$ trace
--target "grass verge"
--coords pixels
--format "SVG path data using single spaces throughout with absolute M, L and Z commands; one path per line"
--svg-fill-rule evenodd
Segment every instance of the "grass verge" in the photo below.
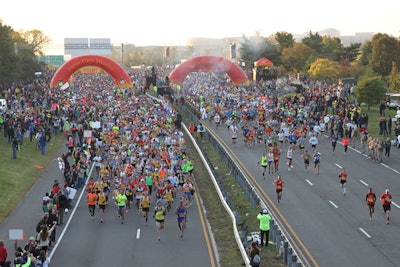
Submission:
M 40 178 L 52 160 L 56 157 L 58 152 L 65 140 L 64 135 L 52 136 L 52 138 L 46 147 L 46 154 L 42 156 L 40 150 L 36 150 L 36 140 L 30 142 L 29 138 L 24 138 L 24 144 L 19 152 L 17 152 L 17 160 L 12 158 L 13 154 L 11 145 L 1 131 L 0 142 L 0 147 L 2 148 L 2 152 L 0 156 L 0 168 L 1 172 L 0 181 L 0 223 L 2 223 L 12 210 L 17 207 L 20 202 L 38 178 Z

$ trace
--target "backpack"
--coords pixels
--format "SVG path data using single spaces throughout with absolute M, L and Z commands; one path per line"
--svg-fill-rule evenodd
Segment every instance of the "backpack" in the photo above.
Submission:
M 260 256 L 258 255 L 260 254 L 255 254 L 252 261 L 253 264 L 259 264 L 261 260 Z

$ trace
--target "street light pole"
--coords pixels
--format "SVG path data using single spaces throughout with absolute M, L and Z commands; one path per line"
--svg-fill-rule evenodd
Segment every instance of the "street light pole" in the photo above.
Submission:
M 123 69 L 124 67 L 124 45 L 125 44 L 121 43 L 121 65 Z

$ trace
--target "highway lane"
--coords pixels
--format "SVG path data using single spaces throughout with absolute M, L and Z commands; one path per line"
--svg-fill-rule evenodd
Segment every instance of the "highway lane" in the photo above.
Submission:
M 376 202 L 376 211 L 374 215 L 374 221 L 370 224 L 368 210 L 364 202 L 368 187 L 372 187 L 378 197 L 388 187 L 391 191 L 395 204 L 399 203 L 400 184 L 398 180 L 400 177 L 396 169 L 400 152 L 393 146 L 391 158 L 384 158 L 385 165 L 376 163 L 352 149 L 344 156 L 342 144 L 338 144 L 335 155 L 332 154 L 330 143 L 327 138 L 321 140 L 318 149 L 322 153 L 321 168 L 321 174 L 318 176 L 311 165 L 307 174 L 304 170 L 304 165 L 297 150 L 294 160 L 294 167 L 292 171 L 287 171 L 286 158 L 286 145 L 282 150 L 279 173 L 268 176 L 265 181 L 262 177 L 260 164 L 256 164 L 264 150 L 262 145 L 250 149 L 245 147 L 241 137 L 237 145 L 232 145 L 229 133 L 225 127 L 216 128 L 212 125 L 212 131 L 217 132 L 241 161 L 245 167 L 251 174 L 256 184 L 264 193 L 269 205 L 283 215 L 284 219 L 294 231 L 315 261 L 313 265 L 326 266 L 396 266 L 400 259 L 397 252 L 399 247 L 398 233 L 400 226 L 397 207 L 392 205 L 391 225 L 386 225 L 380 202 Z M 277 204 L 275 189 L 272 183 L 277 174 L 281 174 L 286 184 L 281 203 Z M 338 175 L 341 167 L 345 167 L 348 174 L 347 195 L 343 196 L 339 183 Z M 307 144 L 306 148 L 310 151 L 311 147 Z
M 124 225 L 119 222 L 112 202 L 107 206 L 104 224 L 100 222 L 97 217 L 93 222 L 90 217 L 84 194 L 78 203 L 80 191 L 79 190 L 74 201 L 74 209 L 70 210 L 64 221 L 64 225 L 56 228 L 58 244 L 49 252 L 51 256 L 51 266 L 64 267 L 89 266 L 121 266 L 125 265 L 144 266 L 182 266 L 196 259 L 197 266 L 216 266 L 217 257 L 214 253 L 212 238 L 209 233 L 202 211 L 201 202 L 197 195 L 189 211 L 187 229 L 182 239 L 177 224 L 176 217 L 172 211 L 166 215 L 165 228 L 161 235 L 161 241 L 157 240 L 155 221 L 150 214 L 148 226 L 144 224 L 144 218 L 135 211 L 128 212 Z M 5 220 L 0 226 L 0 239 L 4 239 L 10 255 L 14 253 L 13 247 L 14 243 L 9 240 L 9 229 L 23 229 L 25 236 L 24 240 L 18 241 L 18 245 L 23 246 L 29 240 L 29 236 L 36 234 L 35 227 L 43 214 L 41 200 L 45 192 L 49 191 L 55 179 L 62 181 L 62 175 L 55 160 L 49 166 L 42 177 L 32 187 L 18 206 Z M 60 154 L 64 152 L 65 148 L 61 148 Z M 174 206 L 178 205 L 176 200 Z
M 90 218 L 88 210 L 84 200 L 81 200 L 67 232 L 63 237 L 62 241 L 55 251 L 52 263 L 56 266 L 62 267 L 79 266 L 120 266 L 124 264 L 138 266 L 182 266 L 183 262 L 194 259 L 202 266 L 215 266 L 214 256 L 212 252 L 208 235 L 205 231 L 198 201 L 194 201 L 189 211 L 187 229 L 181 239 L 175 216 L 171 210 L 166 216 L 165 227 L 161 234 L 161 241 L 158 241 L 154 219 L 150 216 L 147 226 L 143 217 L 137 214 L 135 208 L 126 213 L 125 223 L 121 224 L 113 204 L 107 206 L 104 223 L 100 222 L 97 217 L 94 221 Z M 174 206 L 178 205 L 176 200 Z

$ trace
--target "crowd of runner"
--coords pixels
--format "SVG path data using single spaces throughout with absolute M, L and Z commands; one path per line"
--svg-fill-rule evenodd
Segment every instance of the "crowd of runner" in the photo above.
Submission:
M 90 218 L 101 223 L 108 223 L 105 212 L 111 211 L 122 225 L 125 221 L 127 212 L 132 211 L 143 217 L 143 224 L 147 224 L 151 215 L 156 222 L 157 233 L 156 238 L 160 240 L 166 214 L 173 213 L 177 216 L 180 237 L 182 238 L 195 187 L 193 162 L 186 153 L 186 141 L 176 121 L 178 115 L 167 101 L 154 100 L 142 94 L 146 86 L 144 77 L 149 76 L 149 71 L 157 73 L 157 77 L 168 77 L 168 69 L 156 68 L 131 70 L 130 74 L 136 85 L 136 91 L 116 87 L 107 75 L 74 75 L 70 87 L 65 90 L 47 88 L 53 73 L 43 73 L 43 77 L 30 84 L 14 84 L 7 92 L 8 111 L 2 117 L 3 133 L 10 143 L 16 141 L 23 147 L 24 134 L 31 142 L 35 141 L 42 154 L 46 154 L 46 145 L 54 135 L 62 134 L 66 141 L 66 152 L 56 158 L 63 177 L 55 182 L 43 198 L 43 217 L 36 226 L 36 235 L 32 237 L 26 249 L 38 256 L 42 250 L 46 252 L 56 241 L 56 228 L 64 224 L 65 212 L 72 208 L 71 190 L 85 190 Z M 350 101 L 350 91 L 340 86 L 333 86 L 312 82 L 306 84 L 300 94 L 278 97 L 274 86 L 278 81 L 254 83 L 247 87 L 234 86 L 224 77 L 206 73 L 187 76 L 183 87 L 175 94 L 198 109 L 203 121 L 208 120 L 219 128 L 225 127 L 231 133 L 233 146 L 241 136 L 247 147 L 264 146 L 265 151 L 260 160 L 263 176 L 279 171 L 279 161 L 285 145 L 288 170 L 292 168 L 292 160 L 296 149 L 300 149 L 306 172 L 311 160 L 318 175 L 321 155 L 317 150 L 318 140 L 327 135 L 331 142 L 333 154 L 338 141 L 342 141 L 345 154 L 348 146 L 356 147 L 356 140 L 360 141 L 362 152 L 378 162 L 382 162 L 383 152 L 389 158 L 392 141 L 390 138 L 383 141 L 368 134 L 368 115 L 362 113 L 360 107 Z M 280 176 L 273 182 L 277 187 L 277 200 L 281 200 L 283 183 Z M 204 128 L 202 124 L 189 127 L 190 133 L 204 135 Z
M 30 141 L 38 141 L 37 133 L 46 137 L 46 143 L 55 135 L 62 134 L 66 144 L 65 152 L 56 159 L 61 172 L 60 179 L 55 180 L 41 200 L 43 204 L 43 216 L 36 225 L 36 232 L 25 246 L 18 248 L 17 262 L 24 251 L 32 252 L 36 259 L 42 251 L 46 253 L 56 243 L 56 230 L 65 223 L 65 215 L 74 206 L 72 194 L 84 190 L 90 218 L 105 224 L 116 220 L 122 224 L 127 220 L 126 215 L 130 213 L 143 217 L 143 225 L 147 225 L 150 219 L 155 222 L 157 231 L 155 239 L 160 240 L 165 218 L 176 215 L 180 238 L 184 235 L 189 209 L 192 204 L 195 187 L 194 174 L 194 163 L 186 152 L 186 141 L 180 126 L 176 121 L 179 116 L 167 101 L 154 99 L 143 95 L 145 84 L 138 86 L 136 90 L 115 87 L 109 75 L 75 75 L 70 87 L 64 91 L 59 88 L 48 89 L 50 74 L 44 73 L 43 78 L 34 84 L 25 85 L 17 84 L 10 88 L 7 99 L 12 103 L 3 118 L 4 130 L 4 134 L 11 143 L 14 139 L 13 133 L 20 131 L 22 136 L 31 137 Z M 137 83 L 141 83 L 148 70 L 144 69 L 131 74 Z M 107 211 L 115 215 L 114 219 L 104 215 Z M 21 261 L 25 264 L 29 257 L 24 257 Z M 20 91 L 19 95 L 14 92 L 18 87 Z M 45 153 L 39 144 L 38 149 Z

